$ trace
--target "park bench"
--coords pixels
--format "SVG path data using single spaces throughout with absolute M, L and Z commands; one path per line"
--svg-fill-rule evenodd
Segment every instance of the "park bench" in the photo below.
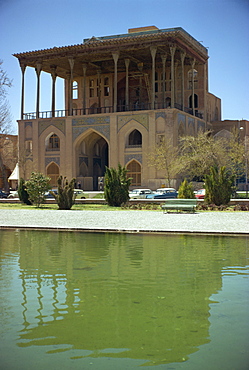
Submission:
M 163 212 L 166 213 L 167 213 L 168 210 L 176 210 L 178 213 L 179 209 L 181 211 L 186 211 L 195 212 L 195 211 L 197 204 L 197 199 L 188 199 L 175 198 L 171 199 L 166 199 L 165 202 L 162 206 Z

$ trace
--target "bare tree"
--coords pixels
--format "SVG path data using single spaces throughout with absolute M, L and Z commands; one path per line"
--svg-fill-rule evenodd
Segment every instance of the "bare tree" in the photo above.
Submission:
M 7 136 L 9 134 L 11 134 L 12 130 L 11 124 L 12 122 L 9 104 L 7 98 L 7 91 L 12 85 L 12 81 L 8 77 L 2 66 L 3 62 L 4 61 L 0 60 L 0 172 L 2 176 L 3 186 L 6 191 L 9 187 L 8 185 L 8 181 L 4 158 L 5 154 L 5 148 Z
M 147 160 L 150 167 L 154 167 L 158 170 L 164 170 L 166 180 L 169 187 L 171 187 L 172 181 L 179 173 L 181 169 L 180 159 L 178 155 L 178 148 L 173 145 L 173 141 L 171 137 L 166 137 L 168 138 L 163 138 L 161 142 L 152 149 L 148 154 Z

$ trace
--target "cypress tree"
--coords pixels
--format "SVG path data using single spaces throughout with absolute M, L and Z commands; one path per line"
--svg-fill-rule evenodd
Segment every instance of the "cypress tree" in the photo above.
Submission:
M 75 182 L 75 178 L 73 178 L 69 183 L 66 177 L 59 176 L 57 180 L 58 188 L 58 195 L 53 192 L 51 192 L 54 196 L 60 210 L 70 210 L 74 204 L 75 203 L 74 186 Z
M 127 177 L 127 170 L 118 163 L 118 169 L 106 167 L 106 170 L 104 180 L 104 195 L 105 199 L 110 206 L 114 206 L 119 207 L 124 204 L 129 200 L 129 187 L 131 183 L 131 179 Z
M 193 199 L 195 198 L 194 192 L 193 190 L 192 183 L 190 183 L 186 180 L 188 179 L 184 179 L 184 180 L 181 184 L 178 191 L 178 198 Z
M 206 188 L 205 197 L 205 201 L 209 204 L 214 204 L 218 206 L 223 205 L 227 205 L 231 198 L 232 194 L 234 190 L 234 176 L 229 174 L 225 166 L 219 167 L 221 168 L 215 167 L 210 167 L 210 173 L 205 176 L 205 190 Z

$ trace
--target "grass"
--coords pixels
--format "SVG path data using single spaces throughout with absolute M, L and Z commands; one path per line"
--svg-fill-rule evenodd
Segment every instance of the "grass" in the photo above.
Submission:
M 0 209 L 38 209 L 42 210 L 46 209 L 51 210 L 58 210 L 58 208 L 57 204 L 43 204 L 38 208 L 33 205 L 28 205 L 20 203 L 1 203 L 0 201 Z M 106 210 L 110 211 L 117 210 L 121 210 L 124 208 L 118 207 L 111 207 L 105 204 L 74 204 L 72 208 L 72 210 L 82 210 L 80 211 L 87 210 L 95 210 L 102 211 Z

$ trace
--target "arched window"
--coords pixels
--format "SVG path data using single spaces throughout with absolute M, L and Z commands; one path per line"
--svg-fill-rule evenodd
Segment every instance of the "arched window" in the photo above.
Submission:
M 197 108 L 198 106 L 198 95 L 196 94 L 194 94 L 194 108 Z M 189 108 L 192 109 L 192 95 L 190 95 L 189 100 Z
M 192 88 L 192 75 L 194 78 L 194 88 L 197 88 L 198 78 L 197 79 L 198 75 L 198 74 L 197 70 L 193 69 L 192 69 L 188 71 L 188 89 L 191 90 Z
M 78 82 L 74 80 L 73 82 L 72 89 L 72 93 L 73 91 L 72 95 L 73 99 L 78 99 Z
M 59 151 L 60 149 L 60 141 L 59 137 L 55 134 L 52 134 L 48 139 L 47 141 L 46 139 L 46 151 Z
M 50 185 L 53 186 L 57 186 L 57 180 L 59 176 L 59 169 L 58 165 L 53 162 L 47 167 L 47 176 L 50 177 Z
M 109 78 L 107 77 L 105 77 L 104 80 L 104 96 L 109 96 L 110 92 L 109 82 Z
M 127 176 L 128 178 L 132 178 L 131 185 L 134 186 L 140 186 L 141 184 L 141 166 L 137 161 L 133 160 L 128 164 L 127 168 L 128 172 L 127 171 Z
M 132 131 L 129 136 L 128 145 L 131 146 L 141 146 L 142 144 L 142 137 L 141 133 L 137 130 L 136 129 Z

